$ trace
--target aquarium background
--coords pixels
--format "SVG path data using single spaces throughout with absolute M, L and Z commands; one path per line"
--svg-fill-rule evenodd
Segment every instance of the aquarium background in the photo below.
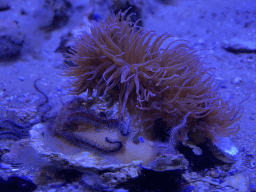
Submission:
M 73 0 L 0 0 L 0 190 L 7 191 L 120 191 L 245 191 L 256 191 L 256 139 L 256 43 L 256 2 L 252 0 L 238 1 L 200 0 Z M 73 99 L 74 96 L 69 94 L 69 85 L 70 77 L 63 75 L 63 71 L 74 64 L 65 59 L 62 53 L 69 53 L 77 38 L 85 32 L 90 33 L 91 22 L 105 21 L 109 15 L 129 8 L 131 12 L 137 13 L 132 17 L 132 21 L 141 20 L 138 25 L 148 31 L 152 30 L 159 34 L 169 33 L 174 37 L 165 43 L 163 47 L 174 40 L 184 40 L 204 62 L 203 66 L 207 68 L 214 68 L 216 88 L 224 100 L 243 108 L 243 117 L 239 122 L 241 131 L 229 137 L 239 150 L 236 163 L 222 163 L 208 153 L 207 146 L 198 146 L 206 152 L 201 155 L 195 155 L 189 147 L 178 146 L 179 153 L 183 153 L 190 166 L 187 170 L 162 173 L 144 169 L 139 177 L 120 184 L 113 188 L 105 187 L 98 175 L 90 172 L 83 174 L 74 170 L 59 167 L 51 171 L 45 169 L 50 160 L 42 157 L 30 144 L 30 131 L 32 127 L 41 123 L 51 122 L 64 104 Z M 44 176 L 45 180 L 38 179 L 38 175 Z M 47 177 L 57 179 L 47 181 Z M 93 182 L 101 184 L 97 185 Z

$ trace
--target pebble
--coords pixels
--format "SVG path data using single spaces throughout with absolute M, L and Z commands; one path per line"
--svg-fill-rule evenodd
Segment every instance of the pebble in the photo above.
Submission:
M 240 84 L 238 83 L 242 82 L 242 78 L 240 77 L 236 77 L 233 81 L 234 84 Z
M 214 178 L 218 178 L 220 174 L 218 174 L 220 173 L 215 170 L 211 170 L 209 174 L 210 176 Z

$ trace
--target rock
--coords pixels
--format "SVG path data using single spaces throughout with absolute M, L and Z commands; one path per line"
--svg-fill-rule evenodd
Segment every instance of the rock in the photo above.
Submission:
M 49 10 L 49 9 L 54 13 L 52 18 L 50 22 L 46 25 L 41 27 L 40 29 L 46 32 L 51 32 L 54 30 L 61 28 L 66 25 L 69 20 L 70 14 L 71 16 L 72 4 L 67 0 L 60 0 L 56 1 L 50 0 L 45 0 L 44 8 Z
M 242 82 L 242 78 L 240 77 L 236 77 L 233 81 L 232 83 L 234 84 L 238 84 Z
M 180 154 L 176 155 L 164 154 L 166 155 L 158 156 L 155 159 L 155 160 L 148 165 L 142 167 L 144 168 L 156 171 L 163 171 L 180 170 L 186 170 L 188 167 L 189 162 L 185 159 L 184 155 Z
M 236 37 L 227 42 L 224 42 L 223 44 L 223 48 L 227 51 L 235 54 L 244 53 L 256 53 L 256 41 L 248 40 L 246 40 Z
M 24 39 L 25 36 L 23 34 L 19 29 L 18 25 L 13 21 L 9 20 L 1 20 L 0 23 L 0 60 L 10 60 L 18 58 L 20 55 L 22 47 L 23 47 Z
M 120 183 L 126 182 L 128 179 L 132 179 L 137 178 L 140 174 L 140 169 L 138 169 L 138 167 L 134 165 L 135 166 L 130 166 L 124 167 L 119 171 L 115 172 L 107 172 L 102 174 L 101 177 L 103 179 L 109 184 L 112 186 L 114 186 Z
M 246 177 L 241 174 L 239 174 L 232 176 L 228 177 L 224 183 L 220 184 L 221 187 L 231 186 L 232 187 L 240 192 L 245 192 L 249 191 L 249 181 Z
M 220 174 L 219 173 L 217 170 L 211 170 L 209 173 L 210 176 L 214 178 L 218 178 Z

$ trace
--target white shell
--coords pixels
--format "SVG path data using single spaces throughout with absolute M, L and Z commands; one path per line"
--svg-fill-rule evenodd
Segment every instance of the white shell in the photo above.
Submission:
M 156 157 L 156 155 L 150 155 L 150 147 L 152 143 L 145 140 L 141 145 L 132 146 L 132 142 L 126 142 L 125 144 L 127 148 L 125 151 L 128 151 L 123 154 L 116 153 L 112 154 L 102 154 L 89 150 L 84 149 L 74 146 L 67 142 L 61 139 L 52 136 L 48 133 L 47 128 L 48 124 L 37 124 L 30 129 L 31 140 L 30 145 L 41 155 L 48 158 L 51 162 L 64 169 L 67 168 L 71 168 L 85 173 L 88 171 L 102 171 L 105 173 L 101 175 L 102 178 L 107 177 L 110 185 L 117 185 L 118 183 L 127 181 L 128 179 L 135 178 L 139 176 L 142 168 L 151 169 L 155 171 L 181 170 L 187 169 L 188 163 L 184 156 L 180 154 L 176 155 L 169 155 L 171 154 Z M 134 160 L 129 163 L 121 163 L 129 156 L 129 148 L 133 149 L 138 149 L 138 151 L 130 153 L 138 158 Z M 145 158 L 142 161 L 140 158 L 141 157 Z M 139 152 L 145 152 L 140 155 Z M 142 164 L 146 161 L 149 163 Z M 133 159 L 130 157 L 131 161 Z
M 231 140 L 230 138 L 226 137 L 216 136 L 213 142 L 208 145 L 214 156 L 218 159 L 224 162 L 229 163 L 233 163 L 237 160 L 239 151 L 238 149 L 235 145 Z

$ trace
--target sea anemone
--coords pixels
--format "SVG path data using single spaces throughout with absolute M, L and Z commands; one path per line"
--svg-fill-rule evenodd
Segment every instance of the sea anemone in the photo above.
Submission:
M 119 109 L 120 117 L 124 116 L 128 113 L 133 114 L 138 123 L 137 125 L 152 134 L 152 127 L 157 119 L 161 119 L 168 125 L 168 129 L 175 130 L 176 136 L 180 140 L 185 138 L 188 131 L 197 131 L 206 137 L 213 138 L 215 134 L 223 136 L 227 136 L 238 131 L 240 126 L 228 128 L 242 117 L 241 110 L 236 110 L 235 106 L 230 107 L 228 102 L 224 102 L 220 97 L 216 90 L 214 82 L 214 76 L 209 69 L 202 67 L 203 61 L 184 41 L 175 41 L 163 48 L 162 44 L 172 36 L 168 34 L 158 35 L 153 31 L 147 31 L 137 25 L 138 21 L 134 23 L 130 21 L 131 14 L 125 18 L 127 11 L 120 12 L 115 16 L 110 16 L 106 21 L 94 22 L 90 28 L 91 34 L 85 33 L 79 38 L 69 54 L 66 54 L 67 61 L 72 61 L 76 66 L 66 69 L 66 74 L 72 77 L 71 81 L 72 93 L 79 94 L 88 91 L 88 96 L 92 95 L 93 91 L 96 91 L 97 95 L 105 95 L 110 94 L 116 97 L 119 104 Z M 185 134 L 181 133 L 181 128 L 183 129 Z M 173 132 L 168 135 L 174 135 Z

